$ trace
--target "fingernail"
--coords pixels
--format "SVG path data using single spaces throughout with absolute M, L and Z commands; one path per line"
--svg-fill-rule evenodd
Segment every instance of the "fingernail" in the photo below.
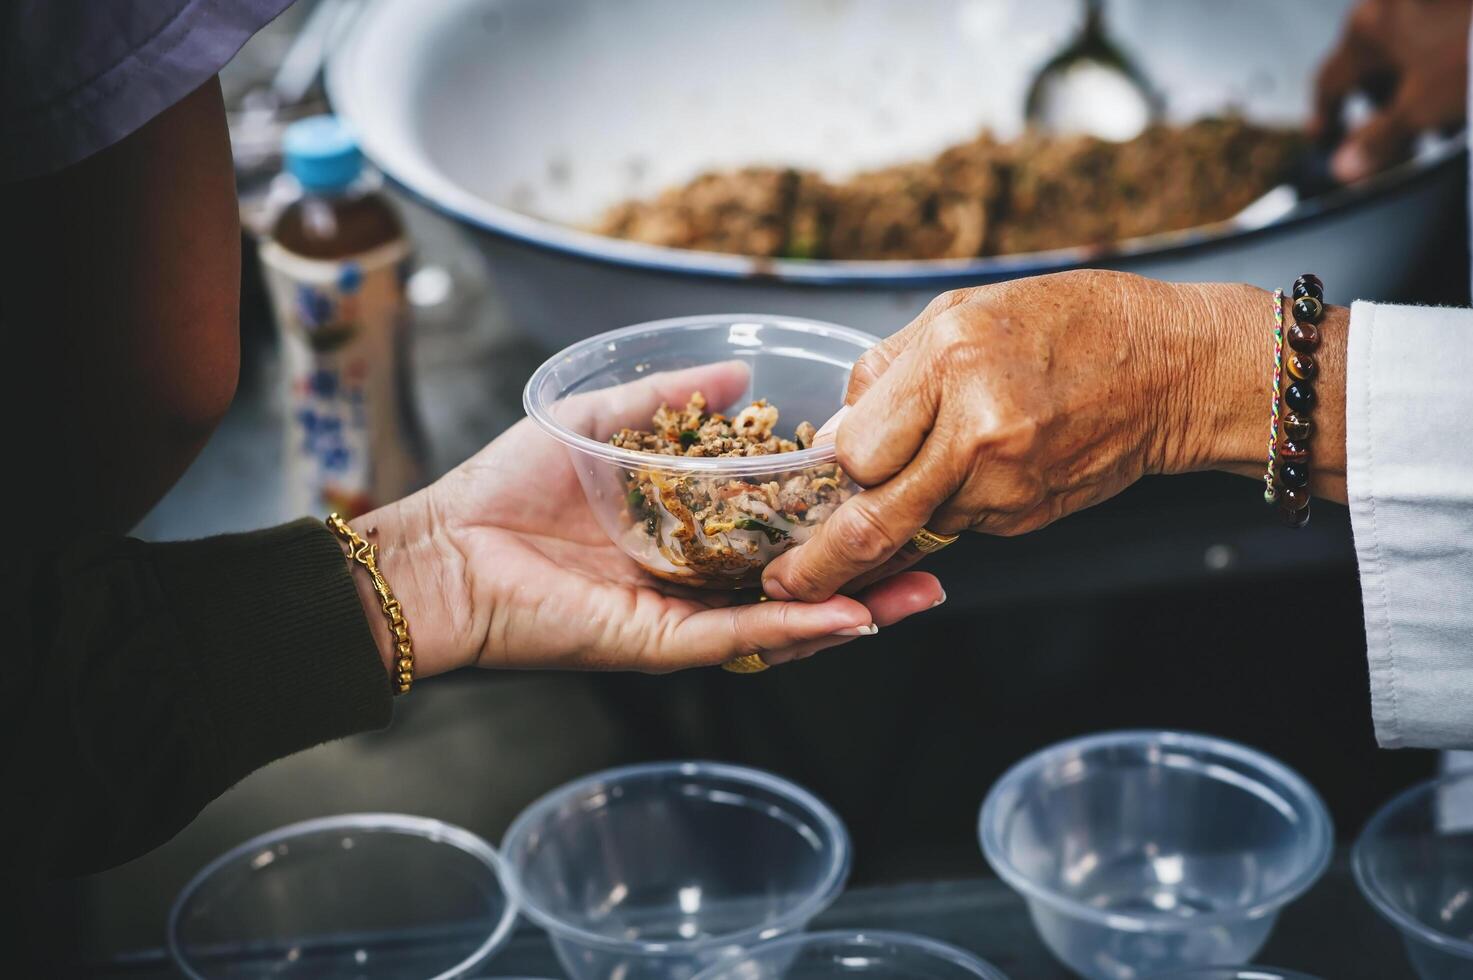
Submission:
M 836 434 L 838 426 L 850 407 L 846 405 L 841 408 L 818 429 L 814 437 L 814 445 L 832 440 Z
M 866 636 L 878 634 L 879 627 L 872 623 L 867 625 L 843 629 L 832 634 L 835 636 Z
M 791 601 L 795 598 L 783 587 L 781 583 L 774 579 L 768 579 L 763 582 L 763 588 L 766 595 L 771 599 L 783 601 Z
M 947 599 L 947 594 L 943 588 L 941 591 L 940 597 L 933 602 L 930 608 L 933 609 L 942 605 Z

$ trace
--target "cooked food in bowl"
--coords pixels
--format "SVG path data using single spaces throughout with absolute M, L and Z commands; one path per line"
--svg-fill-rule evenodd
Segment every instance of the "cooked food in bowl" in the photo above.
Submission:
M 1134 139 L 1119 144 L 1087 136 L 1053 136 L 1031 133 L 1012 141 L 999 141 L 986 131 L 970 142 L 948 148 L 933 159 L 866 172 L 837 183 L 811 171 L 777 166 L 706 173 L 651 200 L 626 201 L 613 207 L 593 229 L 602 234 L 662 246 L 776 258 L 878 260 L 960 259 L 1112 242 L 1227 220 L 1281 182 L 1306 142 L 1300 132 L 1256 126 L 1237 117 L 1227 117 L 1178 126 L 1154 125 Z
M 873 336 L 838 325 L 783 316 L 730 314 L 688 317 L 642 324 L 602 334 L 570 346 L 545 362 L 531 377 L 523 397 L 528 414 L 545 433 L 563 444 L 589 506 L 570 510 L 568 519 L 587 529 L 588 547 L 616 546 L 630 581 L 655 578 L 696 588 L 734 589 L 758 586 L 766 563 L 807 539 L 858 488 L 841 472 L 833 442 L 815 443 L 815 426 L 843 407 L 852 365 L 877 342 Z
M 664 472 L 652 461 L 651 468 L 630 470 L 627 475 L 625 550 L 655 576 L 695 584 L 756 584 L 766 563 L 804 539 L 856 489 L 836 463 L 759 475 L 731 476 Z M 663 403 L 653 416 L 651 430 L 621 429 L 609 442 L 616 447 L 659 456 L 706 457 L 751 457 L 795 452 L 812 446 L 815 430 L 809 421 L 799 423 L 791 440 L 776 435 L 779 409 L 763 400 L 754 401 L 731 418 L 709 410 L 704 395 L 695 391 L 682 410 Z

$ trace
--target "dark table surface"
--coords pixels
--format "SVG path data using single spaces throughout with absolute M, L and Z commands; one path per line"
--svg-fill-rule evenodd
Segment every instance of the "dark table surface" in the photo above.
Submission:
M 1034 931 L 1023 901 L 996 879 L 978 878 L 853 889 L 810 925 L 810 929 L 889 930 L 911 932 L 943 940 L 983 956 L 1014 980 L 1070 980 L 1073 976 L 1051 957 Z M 1285 909 L 1257 963 L 1296 969 L 1330 980 L 1390 980 L 1411 976 L 1393 927 L 1379 919 L 1357 893 L 1346 861 L 1342 856 L 1305 896 Z M 558 977 L 564 975 L 544 934 L 523 921 L 506 946 L 476 973 L 484 977 L 513 976 Z M 149 948 L 94 965 L 85 974 L 100 980 L 147 980 L 176 976 L 164 950 Z

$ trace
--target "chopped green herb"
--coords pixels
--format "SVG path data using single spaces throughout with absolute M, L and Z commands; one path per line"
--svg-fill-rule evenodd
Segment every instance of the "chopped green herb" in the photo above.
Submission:
M 738 529 L 761 532 L 766 536 L 770 543 L 775 544 L 790 537 L 789 532 L 766 524 L 751 518 L 743 518 L 734 522 L 734 527 Z
M 783 251 L 782 257 L 790 259 L 803 260 L 816 258 L 818 254 L 819 242 L 815 236 L 810 234 L 794 234 L 787 243 Z
M 699 439 L 699 434 L 693 430 L 684 430 L 679 433 L 679 440 L 682 446 L 687 448 L 695 444 Z
M 645 495 L 637 488 L 629 491 L 626 498 L 628 505 L 632 508 L 639 509 L 645 504 Z

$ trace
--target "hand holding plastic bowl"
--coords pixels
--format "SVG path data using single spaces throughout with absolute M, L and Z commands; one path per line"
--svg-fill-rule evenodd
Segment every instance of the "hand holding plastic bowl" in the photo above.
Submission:
M 714 497 L 751 488 L 838 480 L 846 493 L 858 490 L 839 473 L 832 443 L 793 452 L 744 457 L 694 457 L 637 452 L 608 444 L 622 428 L 648 429 L 654 405 L 607 391 L 654 375 L 697 367 L 707 367 L 704 395 L 712 411 L 737 410 L 763 398 L 780 411 L 776 433 L 790 437 L 800 421 L 822 424 L 843 405 L 850 369 L 877 338 L 857 331 L 815 321 L 759 315 L 724 315 L 657 321 L 603 334 L 568 348 L 542 365 L 528 383 L 524 398 L 527 414 L 568 449 L 589 504 L 608 537 L 653 576 L 676 583 L 703 588 L 731 589 L 760 586 L 762 568 L 779 554 L 809 537 L 826 515 L 796 518 L 771 510 L 746 526 L 710 532 L 690 522 L 676 497 Z M 648 500 L 632 488 L 642 483 L 660 488 L 659 499 Z M 725 555 L 726 562 L 700 560 L 709 555 Z

